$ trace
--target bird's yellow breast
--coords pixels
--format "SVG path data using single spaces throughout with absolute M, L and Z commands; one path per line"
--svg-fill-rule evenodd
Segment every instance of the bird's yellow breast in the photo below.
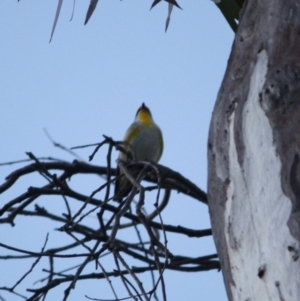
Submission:
M 144 124 L 145 125 L 149 126 L 152 122 L 151 114 L 150 116 L 149 113 L 145 110 L 141 110 L 138 114 L 138 120 Z

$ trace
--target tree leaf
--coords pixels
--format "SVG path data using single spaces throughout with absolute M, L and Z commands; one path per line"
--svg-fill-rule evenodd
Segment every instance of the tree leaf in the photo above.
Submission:
M 61 8 L 63 1 L 64 0 L 58 0 L 58 4 L 57 6 L 56 13 L 52 29 L 50 38 L 49 43 L 50 43 L 53 37 L 53 36 L 56 26 L 59 16 Z
M 223 1 L 217 0 L 213 0 L 213 1 L 218 7 L 221 11 L 223 15 L 234 32 L 236 32 L 237 31 L 239 15 L 239 12 L 244 2 L 244 0 L 221 0 Z
M 168 15 L 166 21 L 165 31 L 166 33 L 169 25 L 169 24 L 172 11 L 172 10 L 174 6 L 174 5 L 169 3 L 168 6 Z
M 85 25 L 87 24 L 95 9 L 97 5 L 98 1 L 99 0 L 91 0 L 90 3 L 86 16 L 86 18 L 84 24 Z
M 164 0 L 170 4 L 174 5 L 180 9 L 182 9 L 178 4 L 176 1 L 177 0 Z M 163 0 L 154 0 L 151 6 L 150 10 L 160 2 Z

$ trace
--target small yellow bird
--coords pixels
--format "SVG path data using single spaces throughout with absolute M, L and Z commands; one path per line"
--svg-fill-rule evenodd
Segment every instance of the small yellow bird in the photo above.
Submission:
M 137 161 L 147 160 L 157 163 L 161 157 L 163 150 L 163 139 L 161 130 L 154 122 L 149 108 L 143 103 L 137 111 L 135 120 L 128 129 L 123 140 L 125 142 L 123 146 L 124 150 L 133 155 L 130 159 L 124 152 L 120 151 L 118 158 L 128 163 L 134 158 Z M 115 193 L 114 200 L 120 201 L 123 197 L 127 196 L 133 186 L 118 167 L 117 169 L 117 178 L 115 186 Z M 134 172 L 132 176 L 138 176 Z

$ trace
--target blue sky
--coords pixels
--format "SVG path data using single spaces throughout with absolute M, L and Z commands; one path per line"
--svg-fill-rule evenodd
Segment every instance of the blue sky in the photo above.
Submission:
M 127 128 L 133 120 L 137 109 L 143 102 L 150 107 L 154 119 L 163 131 L 165 147 L 160 163 L 178 171 L 205 191 L 207 183 L 207 136 L 212 111 L 225 70 L 233 39 L 233 33 L 214 3 L 208 0 L 198 1 L 194 0 L 178 2 L 184 10 L 174 8 L 167 34 L 164 30 L 168 5 L 162 2 L 149 12 L 152 1 L 100 1 L 94 14 L 87 25 L 83 24 L 89 1 L 77 1 L 73 19 L 70 23 L 73 1 L 65 1 L 52 43 L 48 44 L 56 7 L 58 1 L 20 1 L 2 0 L 0 4 L 0 30 L 1 44 L 0 68 L 1 111 L 0 126 L 2 133 L 0 139 L 0 161 L 5 162 L 26 158 L 25 151 L 31 151 L 37 156 L 50 156 L 72 161 L 73 157 L 53 146 L 43 131 L 45 127 L 54 139 L 68 147 L 85 144 L 101 142 L 103 133 L 117 140 L 122 138 Z M 221 275 L 216 271 L 190 274 L 166 272 L 167 300 L 227 300 Z M 0 241 L 9 244 L 33 250 L 40 249 L 46 233 L 50 233 L 50 245 L 60 245 L 52 224 L 40 220 L 30 226 L 27 219 L 18 219 L 14 229 L 7 225 L 1 226 Z M 199 229 L 209 228 L 210 224 L 207 207 L 181 195 L 173 194 L 170 204 L 163 214 L 164 222 Z M 211 238 L 181 240 L 170 234 L 168 246 L 176 254 L 204 255 L 216 252 Z M 86 282 L 77 286 L 78 290 L 68 300 L 84 300 L 84 294 L 100 298 L 113 298 L 106 282 L 99 284 L 99 291 L 90 291 Z M 30 185 L 37 185 L 40 180 L 33 177 L 18 183 L 15 190 L 0 196 L 1 204 L 23 192 Z M 0 273 L 0 287 L 6 279 L 11 286 L 15 278 L 15 269 L 6 262 L 0 262 L 0 270 L 6 269 L 7 274 Z M 99 183 L 87 180 L 79 183 L 87 194 L 95 189 Z M 4 179 L 16 166 L 0 167 L 0 181 Z M 105 164 L 105 150 L 97 155 L 93 163 L 101 165 Z M 54 204 L 49 197 L 43 201 L 43 205 L 55 208 L 60 205 Z M 12 301 L 21 299 L 0 292 L 0 296 Z M 85 160 L 92 150 L 85 150 L 77 153 Z M 51 297 L 61 300 L 63 288 Z M 0 254 L 8 254 L 1 249 Z M 20 262 L 14 268 L 20 268 Z

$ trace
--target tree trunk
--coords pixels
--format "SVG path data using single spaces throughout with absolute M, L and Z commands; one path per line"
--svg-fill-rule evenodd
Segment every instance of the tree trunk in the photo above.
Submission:
M 208 145 L 209 175 L 208 184 L 208 195 L 213 234 L 220 258 L 225 284 L 229 299 L 233 301 L 300 301 L 300 265 L 299 252 L 300 230 L 300 167 L 299 163 L 300 143 L 300 1 L 284 0 L 246 0 L 240 15 L 240 22 L 224 79 L 215 106 L 211 123 Z

